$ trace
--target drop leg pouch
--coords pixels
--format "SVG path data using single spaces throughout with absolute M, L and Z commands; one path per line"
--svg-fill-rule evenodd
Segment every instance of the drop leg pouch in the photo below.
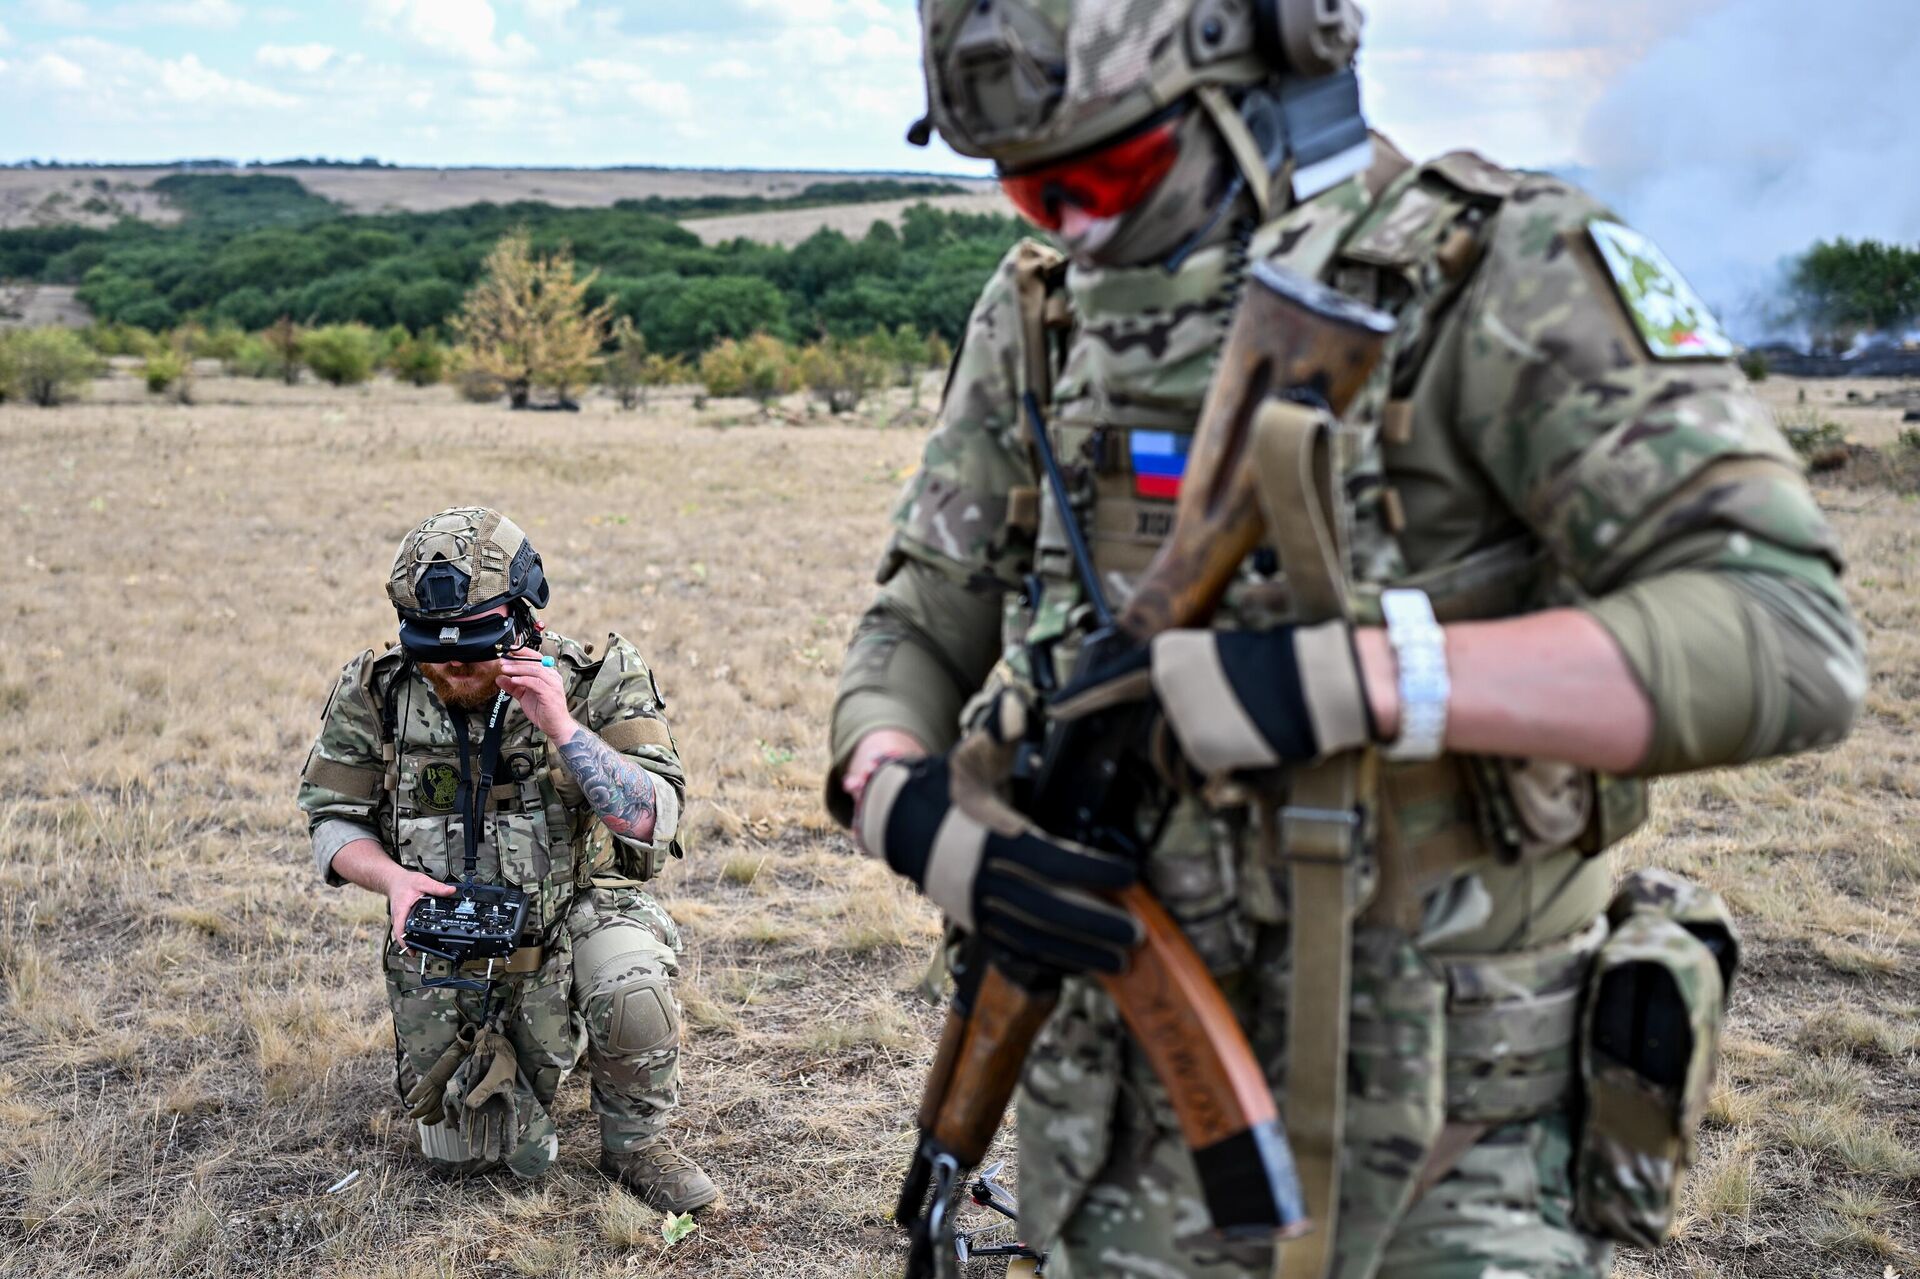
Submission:
M 1658 1248 L 1672 1225 L 1682 1176 L 1696 1154 L 1695 1134 L 1709 1096 L 1727 998 L 1738 962 L 1739 937 L 1719 896 L 1663 871 L 1640 871 L 1624 881 L 1609 907 L 1610 934 L 1599 949 L 1589 980 L 1581 1029 L 1580 1061 L 1583 1101 L 1575 1171 L 1576 1216 L 1584 1230 L 1638 1247 Z

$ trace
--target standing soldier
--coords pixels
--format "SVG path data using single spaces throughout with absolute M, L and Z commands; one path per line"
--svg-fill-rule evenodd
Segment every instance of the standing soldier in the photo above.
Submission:
M 1651 1246 L 1664 1233 L 1705 1090 L 1738 943 L 1716 899 L 1671 876 L 1639 874 L 1612 897 L 1605 851 L 1644 820 L 1647 777 L 1813 749 L 1845 734 L 1864 690 L 1863 655 L 1839 584 L 1837 547 L 1770 415 L 1750 396 L 1714 317 L 1654 245 L 1567 183 L 1456 153 L 1416 166 L 1366 129 L 1353 64 L 1362 19 L 1348 0 L 921 0 L 930 122 L 959 153 L 993 160 L 1009 198 L 1065 251 L 1026 241 L 1009 254 L 977 302 L 923 461 L 898 505 L 875 600 L 851 640 L 833 720 L 829 808 L 957 922 L 1069 979 L 1032 1055 L 1019 1099 L 1021 1232 L 1056 1276 L 1569 1276 L 1607 1274 L 1613 1238 Z M 941 754 L 1012 693 L 1033 708 L 1068 678 L 1089 614 L 1065 534 L 1076 521 L 1117 606 L 1168 530 L 1199 408 L 1251 264 L 1317 279 L 1395 319 L 1385 358 L 1337 427 L 1329 501 L 1344 552 L 1316 565 L 1249 556 L 1212 629 L 1162 634 L 1146 669 L 1074 687 L 1081 704 L 1150 696 L 1182 757 L 1164 792 L 1141 795 L 1141 827 L 1158 831 L 1137 873 L 1176 917 L 1234 1006 L 1285 1114 L 1292 1118 L 1312 1234 L 1278 1249 L 1215 1234 L 1166 1094 L 1088 973 L 1119 970 L 1137 925 L 1101 895 L 1137 870 L 1075 844 L 981 831 Z M 1038 467 L 1021 408 L 1029 391 L 1045 409 L 1073 509 L 1060 509 Z M 1332 774 L 1352 802 L 1302 801 Z M 1300 611 L 1307 597 L 1337 599 L 1331 623 Z
M 458 1176 L 504 1166 L 519 1178 L 537 1177 L 558 1154 L 550 1108 L 558 1084 L 585 1053 L 603 1145 L 601 1168 L 656 1208 L 677 1213 L 712 1205 L 720 1193 L 703 1171 L 673 1147 L 665 1128 L 678 1099 L 679 1017 L 671 987 L 680 939 L 674 922 L 643 887 L 680 848 L 675 838 L 686 780 L 653 676 L 633 646 L 615 634 L 600 659 L 533 620 L 550 595 L 539 556 L 516 524 L 485 508 L 455 508 L 432 516 L 406 536 L 395 559 L 387 590 L 400 618 L 400 642 L 382 654 L 364 653 L 346 665 L 323 713 L 321 732 L 303 770 L 298 802 L 309 816 L 316 869 L 331 886 L 349 881 L 388 898 L 391 920 L 383 961 L 396 1035 L 396 1086 L 418 1125 L 421 1151 L 435 1167 Z M 408 948 L 407 916 L 423 897 L 450 898 L 466 878 L 482 885 L 511 885 L 525 893 L 527 916 L 509 957 L 456 964 Z

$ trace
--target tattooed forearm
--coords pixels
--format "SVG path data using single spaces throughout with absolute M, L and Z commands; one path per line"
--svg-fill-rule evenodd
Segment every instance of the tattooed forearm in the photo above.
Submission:
M 572 738 L 557 748 L 569 771 L 573 774 L 594 810 L 614 833 L 640 841 L 652 840 L 657 814 L 653 776 L 637 764 L 615 752 L 593 733 L 581 727 Z

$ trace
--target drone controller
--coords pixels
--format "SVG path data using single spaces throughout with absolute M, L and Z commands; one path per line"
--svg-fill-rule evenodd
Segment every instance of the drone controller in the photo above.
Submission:
M 471 961 L 487 960 L 490 978 L 493 961 L 507 958 L 515 950 L 528 914 L 528 898 L 522 889 L 509 885 L 485 885 L 461 880 L 450 897 L 423 896 L 409 909 L 403 932 L 406 947 L 447 961 L 457 968 Z M 425 981 L 429 987 L 448 986 L 464 989 L 484 989 L 485 983 L 452 977 Z

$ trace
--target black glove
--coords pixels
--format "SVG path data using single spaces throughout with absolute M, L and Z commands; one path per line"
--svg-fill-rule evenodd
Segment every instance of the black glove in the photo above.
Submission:
M 1349 628 L 1343 621 L 1307 627 L 1284 626 L 1262 631 L 1174 630 L 1157 636 L 1149 649 L 1137 649 L 1076 679 L 1049 703 L 1050 717 L 1069 721 L 1110 706 L 1153 696 L 1191 765 L 1204 774 L 1273 767 L 1282 763 L 1309 760 L 1361 746 L 1377 738 Z
M 1136 880 L 1136 868 L 1126 859 L 1049 836 L 1011 808 L 943 756 L 885 764 L 868 782 L 854 823 L 864 845 L 915 884 L 957 924 L 1042 965 L 1064 972 L 1121 972 L 1142 935 L 1138 922 L 1122 907 L 1094 894 L 1124 888 Z

